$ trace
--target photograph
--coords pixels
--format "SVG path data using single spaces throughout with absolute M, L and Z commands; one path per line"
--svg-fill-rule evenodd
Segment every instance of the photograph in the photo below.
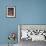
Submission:
M 15 7 L 7 7 L 7 17 L 16 17 L 16 12 Z

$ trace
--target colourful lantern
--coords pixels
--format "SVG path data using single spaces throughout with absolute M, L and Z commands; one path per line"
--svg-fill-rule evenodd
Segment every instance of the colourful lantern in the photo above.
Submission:
M 17 35 L 13 32 L 9 34 L 8 39 L 11 40 L 15 40 L 16 36 Z

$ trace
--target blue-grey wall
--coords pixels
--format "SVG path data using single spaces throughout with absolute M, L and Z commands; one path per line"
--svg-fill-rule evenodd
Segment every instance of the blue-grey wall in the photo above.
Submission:
M 17 28 L 17 24 L 46 24 L 46 0 L 0 0 L 0 44 L 3 43 L 8 43 L 8 39 L 7 39 L 9 32 L 16 32 L 16 35 L 18 31 Z M 6 11 L 6 7 L 9 6 L 11 6 L 9 5 L 16 6 L 16 18 L 6 18 L 6 13 L 5 15 Z M 17 44 L 17 40 L 16 38 L 16 42 Z

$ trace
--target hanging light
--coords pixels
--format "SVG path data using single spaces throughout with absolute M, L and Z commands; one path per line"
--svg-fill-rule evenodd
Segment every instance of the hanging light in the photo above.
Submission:
M 15 42 L 16 34 L 13 32 L 9 34 L 8 39 L 10 40 L 14 40 Z

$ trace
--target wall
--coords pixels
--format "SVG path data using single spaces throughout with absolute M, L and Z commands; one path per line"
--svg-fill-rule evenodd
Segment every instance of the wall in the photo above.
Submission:
M 17 24 L 46 24 L 46 0 L 0 0 L 0 44 L 7 44 L 8 42 L 7 35 L 8 37 L 9 32 L 16 32 L 16 35 L 18 31 L 17 28 Z M 16 6 L 16 18 L 6 18 L 6 13 L 5 15 L 6 9 L 6 7 L 10 5 L 11 4 L 14 6 Z M 17 44 L 17 40 L 16 38 L 16 42 Z
M 46 24 L 46 0 L 20 0 L 16 2 L 17 14 L 18 12 L 17 17 L 19 17 L 20 22 L 18 23 L 25 24 Z M 18 9 L 18 7 L 19 7 L 19 8 Z
M 16 32 L 16 36 L 18 31 L 17 30 L 17 17 L 15 18 L 7 18 L 6 15 L 6 10 L 8 6 L 11 6 L 9 5 L 15 6 L 16 5 L 16 1 L 14 0 L 0 0 L 0 44 L 7 44 L 9 42 L 8 37 L 9 33 L 12 32 Z M 17 37 L 15 42 L 17 43 L 18 42 L 17 39 Z M 15 5 L 14 4 L 15 1 Z

